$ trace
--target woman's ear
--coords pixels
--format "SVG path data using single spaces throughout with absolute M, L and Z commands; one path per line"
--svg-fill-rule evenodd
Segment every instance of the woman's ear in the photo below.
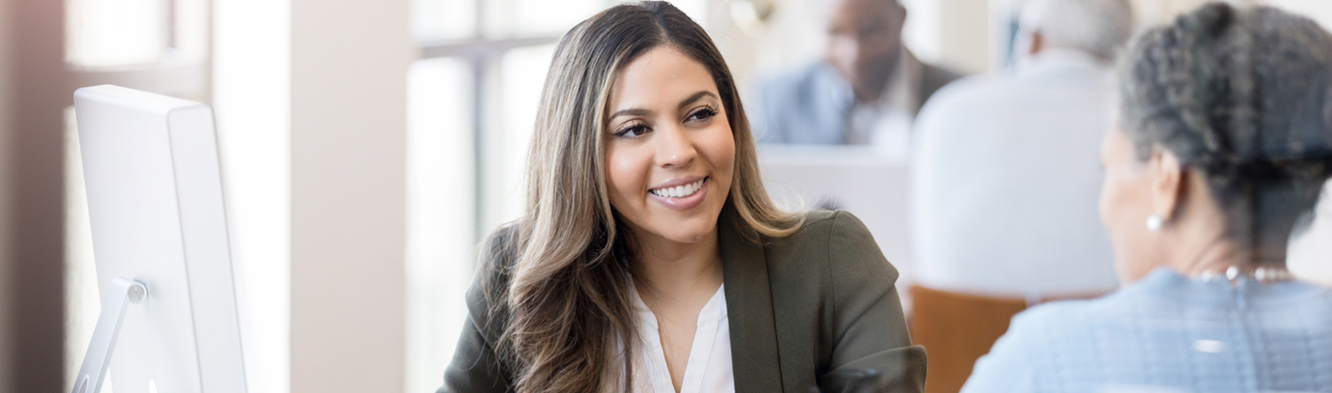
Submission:
M 1173 153 L 1156 147 L 1153 151 L 1150 161 L 1152 213 L 1169 223 L 1180 202 L 1185 196 L 1185 172 L 1178 159 Z

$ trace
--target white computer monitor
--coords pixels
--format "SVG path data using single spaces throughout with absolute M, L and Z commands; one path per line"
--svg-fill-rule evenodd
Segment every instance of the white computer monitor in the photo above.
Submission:
M 74 96 L 99 290 L 103 308 L 81 371 L 74 381 L 74 393 L 97 393 L 108 378 L 115 393 L 181 392 L 186 393 L 226 393 L 246 391 L 236 291 L 230 253 L 216 138 L 211 108 L 199 103 L 108 85 L 78 89 Z
M 908 189 L 909 169 L 904 157 L 884 153 L 881 149 L 864 146 L 780 145 L 762 145 L 759 149 L 760 170 L 767 190 L 780 206 L 790 210 L 834 208 L 848 211 L 861 220 L 871 232 L 886 258 L 897 268 L 902 278 L 901 282 L 909 281 L 911 276 L 911 257 L 908 216 Z M 904 286 L 899 292 L 905 293 Z

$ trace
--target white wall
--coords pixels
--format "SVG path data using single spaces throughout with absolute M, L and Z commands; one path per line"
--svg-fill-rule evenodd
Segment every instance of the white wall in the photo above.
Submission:
M 1332 181 L 1328 181 L 1324 188 L 1318 204 L 1315 208 L 1314 219 L 1307 231 L 1295 237 L 1290 245 L 1287 263 L 1289 269 L 1299 278 L 1332 286 Z
M 298 393 L 333 392 L 400 392 L 404 385 L 404 284 L 406 109 L 406 72 L 415 54 L 409 31 L 408 0 L 291 0 L 291 391 Z
M 1325 29 L 1332 28 L 1332 1 L 1318 0 L 1263 0 L 1260 2 L 1273 6 L 1287 10 L 1307 16 L 1316 21 Z

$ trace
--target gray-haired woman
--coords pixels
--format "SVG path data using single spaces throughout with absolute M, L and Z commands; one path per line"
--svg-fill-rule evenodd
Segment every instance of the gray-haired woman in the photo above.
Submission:
M 1332 36 L 1309 20 L 1270 8 L 1237 9 L 1223 4 L 1209 4 L 1137 39 L 1121 65 L 1121 129 L 1108 131 L 1101 150 L 1105 173 L 1100 214 L 1112 238 L 1123 289 L 1099 300 L 1047 304 L 1015 317 L 1010 330 L 977 365 L 963 392 L 1026 392 L 1185 391 L 1210 392 L 1303 391 L 1332 392 L 1332 290 L 1293 280 L 1284 268 L 1286 244 L 1292 233 L 1307 225 L 1321 188 L 1332 170 Z

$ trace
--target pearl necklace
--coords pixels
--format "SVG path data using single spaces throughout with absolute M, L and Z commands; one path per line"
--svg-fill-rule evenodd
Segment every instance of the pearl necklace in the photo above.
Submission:
M 1270 283 L 1294 280 L 1295 276 L 1284 267 L 1276 266 L 1278 267 L 1261 266 L 1248 271 L 1244 271 L 1238 266 L 1232 266 L 1226 268 L 1223 272 L 1213 271 L 1206 271 L 1198 275 L 1198 279 L 1205 282 L 1220 282 L 1224 281 L 1229 282 L 1233 285 L 1240 277 L 1248 278 L 1256 281 L 1260 283 Z

